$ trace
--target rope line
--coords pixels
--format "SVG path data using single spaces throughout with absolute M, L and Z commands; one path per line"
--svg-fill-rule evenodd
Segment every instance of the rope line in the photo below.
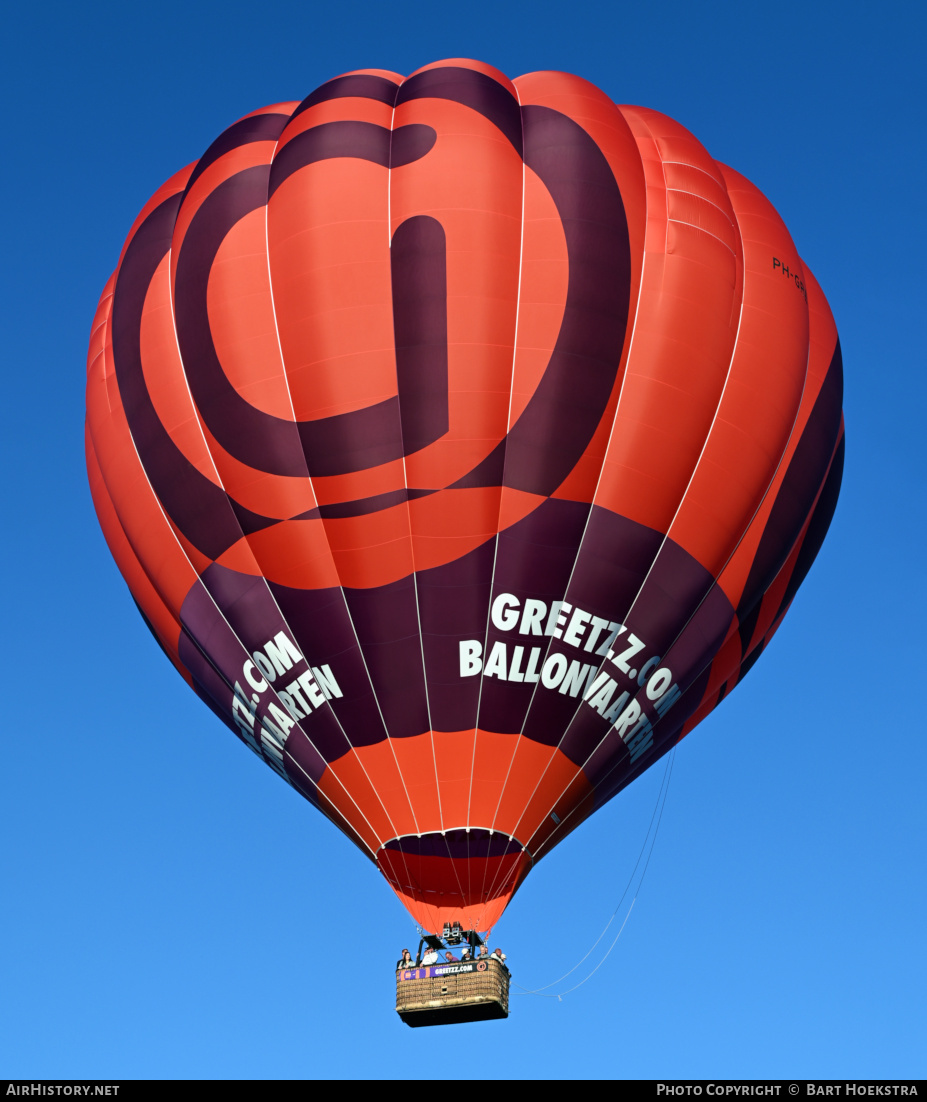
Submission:
M 624 929 L 639 895 L 651 859 L 667 798 L 676 751 L 675 746 L 667 757 L 667 762 L 650 821 L 642 846 L 629 879 L 609 920 L 590 948 L 570 970 L 554 981 L 534 989 L 527 989 L 513 982 L 511 986 L 520 988 L 513 995 L 534 995 L 545 998 L 554 998 L 561 1002 L 563 996 L 572 993 L 589 980 L 602 966 L 614 948 Z M 559 993 L 545 994 L 546 990 L 560 983 L 578 969 L 590 956 L 605 936 L 617 916 L 634 881 L 646 850 L 646 857 L 637 887 L 621 926 L 601 959 L 583 979 L 568 989 Z

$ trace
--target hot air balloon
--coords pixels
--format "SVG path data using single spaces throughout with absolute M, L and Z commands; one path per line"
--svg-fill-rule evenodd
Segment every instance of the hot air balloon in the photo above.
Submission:
M 185 680 L 243 743 L 334 823 L 372 860 L 424 931 L 491 929 L 535 862 L 681 740 L 739 683 L 776 631 L 824 539 L 838 496 L 843 458 L 842 367 L 836 329 L 825 298 L 771 204 L 747 179 L 713 159 L 685 128 L 655 110 L 617 105 L 588 81 L 565 73 L 537 72 L 511 80 L 486 64 L 458 59 L 428 65 L 409 76 L 364 69 L 327 81 L 303 100 L 264 107 L 229 126 L 197 161 L 170 178 L 141 209 L 96 311 L 87 366 L 87 464 L 95 505 L 108 545 L 151 631 Z

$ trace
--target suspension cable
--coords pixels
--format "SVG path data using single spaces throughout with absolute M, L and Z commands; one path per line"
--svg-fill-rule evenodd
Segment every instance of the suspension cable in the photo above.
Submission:
M 563 996 L 572 992 L 589 980 L 601 967 L 615 946 L 629 919 L 640 892 L 652 855 L 666 802 L 676 751 L 675 745 L 667 758 L 666 766 L 649 825 L 635 864 L 627 883 L 611 916 L 603 929 L 590 948 L 576 964 L 559 978 L 535 989 L 527 989 L 513 982 L 511 987 L 519 987 L 513 995 L 533 995 L 561 1000 Z M 602 940 L 613 923 L 634 881 L 646 850 L 646 857 L 635 892 L 621 926 L 601 959 L 584 978 L 568 989 L 559 993 L 545 994 L 547 989 L 560 983 L 578 969 L 591 955 Z

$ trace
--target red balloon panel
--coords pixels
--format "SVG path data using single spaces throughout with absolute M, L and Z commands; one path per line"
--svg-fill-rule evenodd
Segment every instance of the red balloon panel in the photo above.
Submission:
M 370 69 L 329 80 L 301 103 L 278 104 L 242 118 L 156 193 L 137 218 L 94 321 L 88 365 L 88 472 L 104 535 L 150 627 L 182 674 L 239 738 L 334 822 L 374 861 L 415 918 L 429 930 L 453 920 L 489 929 L 537 859 L 687 734 L 745 674 L 773 635 L 824 538 L 839 490 L 843 435 L 840 351 L 828 306 L 777 214 L 754 185 L 715 161 L 680 124 L 645 108 L 618 107 L 586 80 L 552 72 L 510 79 L 480 62 L 447 60 L 406 77 Z

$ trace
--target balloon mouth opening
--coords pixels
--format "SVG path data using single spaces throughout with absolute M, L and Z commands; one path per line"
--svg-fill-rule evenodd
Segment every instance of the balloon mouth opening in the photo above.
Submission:
M 377 855 L 378 867 L 416 922 L 426 931 L 437 932 L 447 923 L 460 922 L 464 928 L 483 931 L 492 927 L 531 868 L 532 860 L 522 843 L 507 834 L 485 828 L 470 827 L 394 838 L 383 844 Z

